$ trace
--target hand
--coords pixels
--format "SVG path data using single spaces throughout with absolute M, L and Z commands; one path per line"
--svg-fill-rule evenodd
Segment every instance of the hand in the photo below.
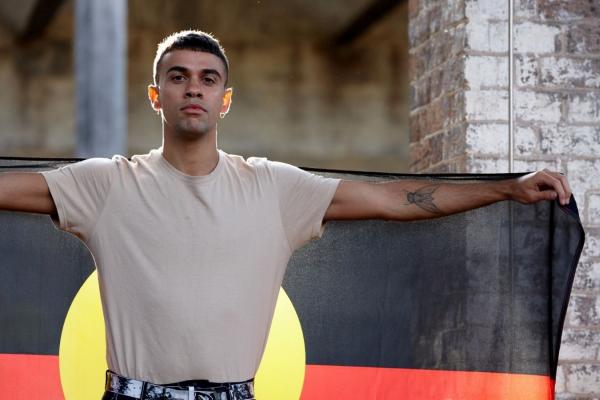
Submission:
M 517 178 L 513 183 L 511 193 L 512 199 L 524 204 L 530 204 L 545 200 L 553 200 L 558 199 L 561 205 L 567 205 L 572 194 L 568 181 L 566 177 L 559 173 L 545 169 Z

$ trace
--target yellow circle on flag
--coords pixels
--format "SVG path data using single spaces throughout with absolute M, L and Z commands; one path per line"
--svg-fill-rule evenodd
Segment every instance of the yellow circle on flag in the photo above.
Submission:
M 96 270 L 94 271 L 83 284 L 71 304 L 62 331 L 59 352 L 60 378 L 66 400 L 96 400 L 101 398 L 104 392 L 104 379 L 107 367 L 105 355 L 106 351 L 104 323 Z M 285 291 L 281 288 L 279 295 L 269 336 L 264 355 L 255 380 L 256 398 L 262 400 L 292 400 L 299 399 L 303 384 L 305 369 L 305 348 L 300 322 L 293 306 Z

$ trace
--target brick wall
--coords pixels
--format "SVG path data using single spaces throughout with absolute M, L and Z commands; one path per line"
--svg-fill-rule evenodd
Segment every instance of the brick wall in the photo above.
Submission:
M 514 63 L 515 171 L 549 168 L 566 173 L 572 185 L 586 231 L 587 241 L 577 272 L 564 330 L 556 388 L 558 399 L 571 400 L 596 399 L 600 397 L 600 7 L 600 0 L 514 0 Z M 410 135 L 411 168 L 413 172 L 506 172 L 508 168 L 508 2 L 494 0 L 411 0 L 409 4 L 409 27 L 411 96 Z
M 465 171 L 465 140 L 464 133 L 466 129 L 465 112 L 465 73 L 466 21 L 463 1 L 428 2 L 423 0 L 409 1 L 409 64 L 411 107 L 409 124 L 411 164 L 410 169 L 415 172 L 432 171 Z

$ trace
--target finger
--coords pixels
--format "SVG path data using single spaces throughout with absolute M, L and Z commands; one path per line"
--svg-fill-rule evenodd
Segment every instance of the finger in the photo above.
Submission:
M 568 204 L 569 201 L 572 193 L 568 180 L 565 175 L 562 174 L 557 172 L 546 170 L 545 171 L 546 173 L 559 180 L 562 186 L 564 192 L 564 196 L 562 197 L 561 198 L 561 203 L 564 205 Z
M 550 174 L 544 171 L 540 176 L 541 183 L 542 183 L 553 188 L 556 193 L 558 194 L 558 198 L 561 199 L 561 203 L 564 204 L 566 203 L 565 198 L 565 192 L 562 185 L 562 182 L 558 179 L 554 177 Z
M 572 194 L 572 191 L 570 185 L 566 176 L 562 174 L 558 174 L 561 176 L 559 178 L 563 184 L 563 187 L 564 185 L 567 196 L 567 203 L 568 203 Z
M 545 200 L 553 201 L 553 200 L 557 199 L 558 195 L 559 194 L 555 191 L 551 190 L 546 190 L 539 192 L 539 197 L 538 201 Z
M 534 191 L 534 192 L 529 194 L 529 197 L 526 203 L 531 204 L 546 200 L 550 201 L 554 201 L 558 198 L 558 194 L 556 191 L 549 189 L 545 190 Z

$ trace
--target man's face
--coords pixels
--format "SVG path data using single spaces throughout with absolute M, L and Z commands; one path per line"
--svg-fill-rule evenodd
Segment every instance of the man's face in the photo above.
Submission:
M 216 56 L 210 53 L 188 50 L 173 50 L 163 56 L 159 66 L 159 78 L 158 87 L 151 85 L 149 89 L 149 96 L 154 109 L 162 112 L 165 130 L 165 135 L 174 135 L 187 139 L 194 139 L 216 131 L 216 127 L 220 114 L 228 111 L 232 89 L 225 89 L 226 74 L 223 62 Z

